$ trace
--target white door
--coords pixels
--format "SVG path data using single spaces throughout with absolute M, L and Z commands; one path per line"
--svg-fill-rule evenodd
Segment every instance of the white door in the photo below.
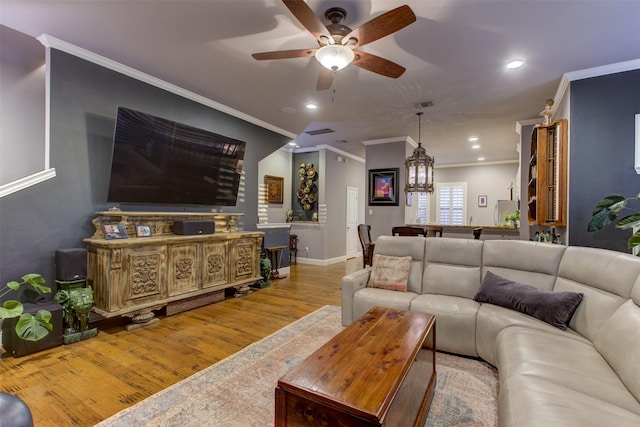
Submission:
M 358 223 L 358 189 L 353 187 L 347 187 L 347 199 L 346 206 L 347 210 L 346 215 L 347 220 L 346 223 L 346 258 L 348 259 L 356 257 L 361 252 L 357 229 Z

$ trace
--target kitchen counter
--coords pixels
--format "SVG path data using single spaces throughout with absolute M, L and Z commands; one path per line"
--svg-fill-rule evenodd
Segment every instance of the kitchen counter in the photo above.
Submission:
M 443 237 L 464 237 L 473 238 L 473 230 L 477 228 L 482 228 L 481 239 L 487 238 L 494 239 L 504 238 L 515 239 L 519 239 L 520 233 L 519 228 L 506 227 L 483 225 L 465 225 L 461 226 L 447 225 L 441 225 L 443 228 Z M 419 227 L 424 227 L 424 224 L 407 224 L 408 226 Z M 428 224 L 431 225 L 438 225 L 436 224 Z

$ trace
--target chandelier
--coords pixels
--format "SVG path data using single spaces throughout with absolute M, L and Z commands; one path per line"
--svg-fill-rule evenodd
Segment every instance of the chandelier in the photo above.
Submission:
M 418 116 L 419 126 L 418 145 L 414 150 L 412 155 L 406 159 L 405 164 L 406 168 L 405 181 L 405 193 L 415 192 L 422 193 L 433 193 L 434 189 L 434 158 L 428 155 L 421 144 L 421 116 L 424 112 L 419 112 L 415 114 Z

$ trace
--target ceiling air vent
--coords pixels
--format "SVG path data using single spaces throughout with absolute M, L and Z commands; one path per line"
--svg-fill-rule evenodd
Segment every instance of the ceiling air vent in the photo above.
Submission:
M 315 130 L 305 131 L 306 134 L 314 136 L 324 134 L 336 132 L 334 130 L 327 128 L 323 128 L 325 129 L 319 129 Z
M 432 106 L 434 105 L 432 101 L 426 101 L 418 103 L 417 103 L 414 105 L 415 109 L 427 108 Z

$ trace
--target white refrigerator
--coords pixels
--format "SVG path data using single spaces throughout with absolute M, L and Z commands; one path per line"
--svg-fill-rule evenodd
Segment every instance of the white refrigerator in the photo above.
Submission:
M 512 200 L 497 200 L 494 211 L 494 226 L 505 222 L 504 218 L 506 210 L 509 214 L 513 214 L 517 209 L 517 202 Z

